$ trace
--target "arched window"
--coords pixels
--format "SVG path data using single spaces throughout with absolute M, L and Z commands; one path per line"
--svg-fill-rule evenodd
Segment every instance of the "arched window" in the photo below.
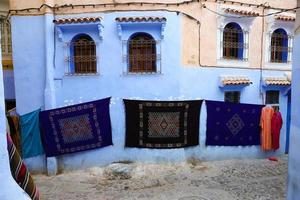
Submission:
M 71 46 L 71 60 L 70 58 L 71 64 L 71 72 L 74 73 L 95 73 L 97 72 L 96 65 L 97 61 L 96 52 L 96 47 L 95 43 L 91 37 L 85 34 L 81 34 L 76 36 L 72 39 Z
M 236 23 L 230 23 L 226 25 L 223 32 L 223 58 L 230 59 L 237 59 L 241 60 L 243 59 L 244 43 L 244 37 L 243 32 L 240 26 Z
M 156 72 L 156 42 L 152 36 L 146 33 L 137 33 L 132 36 L 129 41 L 128 51 L 129 57 L 129 72 Z
M 277 29 L 272 33 L 271 40 L 271 54 L 270 61 L 272 62 L 276 62 L 283 63 L 287 62 L 288 54 L 288 37 L 287 32 L 283 29 L 279 28 L 281 29 Z

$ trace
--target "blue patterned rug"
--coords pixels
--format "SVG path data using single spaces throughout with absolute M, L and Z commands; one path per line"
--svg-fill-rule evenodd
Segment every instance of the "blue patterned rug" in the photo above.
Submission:
M 94 101 L 75 105 L 56 109 L 44 111 L 40 113 L 40 121 L 46 154 L 48 157 L 88 150 L 102 147 L 112 145 L 111 124 L 109 110 L 110 98 Z
M 206 101 L 207 113 L 207 124 L 206 141 L 206 145 L 223 146 L 239 146 L 256 145 L 260 145 L 260 122 L 261 110 L 264 105 L 240 104 L 215 101 Z

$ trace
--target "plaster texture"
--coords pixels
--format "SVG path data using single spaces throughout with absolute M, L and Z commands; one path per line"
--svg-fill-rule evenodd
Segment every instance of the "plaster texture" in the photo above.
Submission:
M 7 149 L 6 128 L 5 106 L 4 99 L 3 71 L 2 64 L 0 61 L 0 164 L 1 162 L 0 169 L 1 173 L 0 174 L 0 199 L 3 200 L 19 199 L 22 200 L 30 200 L 30 199 L 26 193 L 20 188 L 11 175 L 10 167 L 9 162 L 9 157 Z M 2 56 L 1 53 L 0 54 L 0 60 L 2 60 Z M 0 40 L 1 38 L 1 30 L 0 32 Z M 0 46 L 0 52 L 1 52 L 1 44 Z
M 5 99 L 15 99 L 15 95 L 14 78 L 14 72 L 11 70 L 3 70 L 3 74 L 4 88 L 4 95 Z
M 300 157 L 298 156 L 300 148 L 300 116 L 299 118 L 300 108 L 299 104 L 300 102 L 300 86 L 299 88 L 300 80 L 300 66 L 299 68 L 300 60 L 299 54 L 300 50 L 300 37 L 299 28 L 300 22 L 299 17 L 297 17 L 296 24 L 296 34 L 294 42 L 293 71 L 292 103 L 291 122 L 290 147 L 289 151 L 289 155 L 288 182 L 288 189 L 287 187 L 288 192 L 287 199 L 290 200 L 298 200 L 300 197 Z M 299 16 L 299 11 L 297 11 L 297 16 Z M 300 1 L 298 0 L 298 5 L 300 5 Z
M 282 129 L 280 141 L 281 147 L 277 152 L 262 152 L 259 146 L 239 147 L 205 147 L 206 121 L 206 106 L 202 106 L 200 125 L 200 145 L 195 147 L 166 150 L 124 148 L 125 138 L 125 114 L 122 99 L 180 100 L 185 99 L 191 99 L 224 100 L 224 89 L 219 88 L 219 75 L 241 75 L 248 76 L 254 84 L 242 88 L 241 103 L 263 104 L 262 96 L 266 89 L 280 89 L 280 105 L 283 118 L 286 119 L 287 97 L 285 93 L 286 88 L 279 87 L 273 88 L 261 87 L 261 76 L 284 76 L 284 71 L 274 70 L 245 69 L 233 68 L 200 67 L 196 65 L 184 66 L 182 60 L 182 31 L 184 23 L 182 15 L 171 12 L 146 12 L 122 12 L 102 13 L 103 37 L 102 41 L 97 33 L 91 32 L 91 36 L 97 43 L 97 54 L 100 58 L 97 62 L 98 74 L 86 76 L 73 76 L 64 74 L 69 67 L 64 58 L 68 52 L 64 44 L 69 41 L 74 35 L 69 32 L 63 33 L 63 41 L 59 40 L 54 29 L 50 27 L 48 31 L 56 35 L 46 38 L 45 27 L 50 20 L 45 20 L 45 16 L 12 16 L 13 55 L 15 71 L 15 80 L 17 104 L 17 112 L 21 115 L 39 108 L 46 109 L 51 107 L 45 106 L 45 89 L 47 85 L 46 79 L 53 82 L 53 87 L 50 95 L 55 101 L 53 105 L 60 107 L 112 96 L 110 108 L 112 127 L 113 145 L 105 148 L 67 155 L 57 157 L 57 165 L 60 170 L 80 169 L 93 166 L 105 165 L 115 161 L 129 160 L 147 162 L 180 162 L 192 157 L 203 160 L 213 160 L 233 158 L 246 158 L 253 157 L 260 158 L 284 153 L 286 137 L 286 131 L 285 122 Z M 167 18 L 164 39 L 161 39 L 161 73 L 155 74 L 128 74 L 123 72 L 127 65 L 122 60 L 122 42 L 119 37 L 115 18 L 123 16 L 163 16 Z M 32 170 L 42 172 L 46 169 L 45 158 L 39 157 L 26 161 Z M 54 16 L 58 18 L 89 16 L 99 16 L 99 13 L 83 13 L 79 15 Z M 46 49 L 55 49 L 54 59 L 46 59 Z M 149 32 L 159 39 L 160 35 L 155 30 Z M 50 67 L 54 75 L 49 80 L 49 71 Z M 216 46 L 207 46 L 208 50 Z M 125 31 L 124 36 L 129 33 Z M 137 30 L 142 30 L 139 26 Z

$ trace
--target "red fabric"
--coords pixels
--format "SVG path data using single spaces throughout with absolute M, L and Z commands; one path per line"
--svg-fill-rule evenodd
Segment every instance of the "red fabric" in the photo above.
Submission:
M 282 127 L 283 122 L 282 120 L 281 113 L 279 112 L 275 112 L 272 117 L 271 126 L 272 142 L 273 149 L 275 150 L 279 149 L 280 145 L 280 131 Z
M 277 161 L 279 160 L 275 157 L 269 157 L 268 159 L 271 161 Z
M 22 183 L 25 179 L 27 171 L 26 166 L 25 167 L 24 163 L 22 163 L 20 170 L 17 176 L 17 181 L 18 183 Z

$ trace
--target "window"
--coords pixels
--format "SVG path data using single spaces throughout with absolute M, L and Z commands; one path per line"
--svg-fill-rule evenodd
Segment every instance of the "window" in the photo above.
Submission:
M 92 73 L 96 73 L 97 71 L 97 64 L 96 47 L 95 43 L 91 37 L 85 34 L 81 34 L 76 36 L 75 36 L 71 42 L 70 64 L 71 68 L 71 73 L 79 74 Z
M 287 32 L 283 29 L 277 29 L 272 33 L 271 40 L 271 54 L 270 61 L 273 62 L 282 63 L 286 63 L 288 59 L 288 54 L 289 50 L 288 45 L 288 37 Z
M 135 75 L 152 74 L 156 75 L 162 73 L 161 64 L 162 41 L 165 37 L 166 23 L 167 19 L 165 17 L 161 17 L 145 16 L 141 17 L 131 16 L 125 17 L 116 17 L 117 32 L 119 37 L 122 42 L 122 73 L 125 75 Z
M 132 73 L 141 72 L 156 72 L 156 42 L 152 36 L 146 33 L 137 33 L 139 34 L 135 34 L 129 39 L 128 46 L 128 50 L 129 68 L 129 72 L 134 72 Z
M 269 90 L 271 91 L 266 91 L 266 99 L 265 103 L 266 105 L 270 105 L 276 108 L 279 108 L 279 91 L 275 90 Z
M 223 58 L 228 59 L 236 59 L 241 60 L 243 59 L 244 43 L 244 38 L 243 31 L 240 26 L 236 23 L 230 23 L 226 25 L 223 31 Z
M 240 103 L 240 91 L 228 91 L 224 93 L 224 100 L 225 102 Z
M 10 56 L 12 52 L 11 35 L 11 26 L 9 22 L 4 19 L 0 19 L 1 38 L 1 47 L 3 56 Z

